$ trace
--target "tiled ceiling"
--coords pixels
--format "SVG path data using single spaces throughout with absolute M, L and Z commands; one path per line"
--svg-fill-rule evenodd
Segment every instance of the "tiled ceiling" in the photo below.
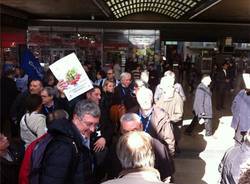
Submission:
M 74 1 L 66 0 L 1 0 L 0 4 L 26 13 L 30 19 L 54 19 L 95 20 L 108 20 L 106 21 L 114 20 L 133 20 L 137 17 L 139 17 L 135 20 L 150 21 L 153 16 L 153 20 L 157 22 L 157 16 L 159 21 L 191 21 L 189 20 L 200 22 L 204 21 L 209 22 L 222 22 L 245 23 L 250 23 L 250 0 L 72 0 Z
M 119 18 L 132 14 L 147 12 L 152 12 L 165 15 L 175 19 L 178 19 L 184 15 L 191 10 L 205 2 L 204 0 L 127 0 L 123 1 L 119 0 L 105 0 L 106 3 L 116 18 Z

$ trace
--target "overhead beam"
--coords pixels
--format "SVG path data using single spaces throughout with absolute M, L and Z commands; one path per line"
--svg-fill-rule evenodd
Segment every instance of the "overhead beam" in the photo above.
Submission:
M 165 22 L 147 21 L 109 21 L 89 20 L 72 20 L 52 19 L 30 19 L 29 21 L 29 25 L 47 25 L 51 26 L 56 25 L 60 26 L 79 25 L 84 25 L 93 27 L 99 27 L 99 25 L 104 26 L 116 26 L 114 27 L 115 29 L 117 25 L 122 25 L 127 26 L 132 25 L 136 27 L 144 27 L 149 29 L 152 28 L 160 28 L 165 25 L 205 25 L 210 26 L 208 25 L 228 26 L 243 26 L 250 27 L 250 23 L 234 23 L 214 22 L 190 22 L 192 21 L 187 22 L 169 21 Z
M 7 27 L 12 27 L 24 29 L 27 29 L 28 25 L 28 14 L 22 11 L 17 10 L 1 4 L 0 6 L 1 22 L 1 29 L 3 30 Z
M 28 15 L 27 13 L 13 8 L 0 4 L 0 11 L 1 15 L 6 15 L 19 18 L 24 19 L 28 19 Z
M 212 2 L 206 1 L 209 3 L 204 3 L 203 5 L 199 7 L 195 10 L 193 11 L 195 12 L 191 17 L 190 15 L 189 20 L 191 20 L 204 12 L 212 7 L 216 5 L 223 0 L 215 0 L 215 1 L 211 3 Z M 207 4 L 210 3 L 212 4 Z
M 108 18 L 110 17 L 111 13 L 107 7 L 106 9 L 106 5 L 104 3 L 97 0 L 92 0 L 93 3 L 102 11 L 104 15 Z

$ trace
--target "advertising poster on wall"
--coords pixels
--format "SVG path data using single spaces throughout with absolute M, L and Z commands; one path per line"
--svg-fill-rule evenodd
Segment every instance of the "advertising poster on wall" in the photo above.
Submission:
M 69 101 L 80 95 L 93 88 L 92 83 L 88 77 L 80 62 L 77 57 L 75 53 L 72 53 L 60 59 L 51 65 L 49 67 L 52 72 L 57 79 L 59 81 L 63 80 L 67 83 L 67 87 L 64 91 L 65 95 Z

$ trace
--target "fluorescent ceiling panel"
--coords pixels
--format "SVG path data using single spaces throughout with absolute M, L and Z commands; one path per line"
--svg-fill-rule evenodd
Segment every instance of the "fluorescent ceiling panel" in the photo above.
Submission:
M 127 15 L 135 13 L 147 12 L 151 12 L 166 15 L 171 17 L 175 19 L 178 19 L 197 6 L 202 0 L 104 0 L 107 5 L 115 16 L 116 18 L 120 18 Z M 205 0 L 202 1 L 205 2 Z

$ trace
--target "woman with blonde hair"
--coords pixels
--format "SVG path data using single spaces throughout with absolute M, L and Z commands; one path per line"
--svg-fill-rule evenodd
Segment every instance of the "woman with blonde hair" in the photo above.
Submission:
M 104 82 L 103 89 L 102 93 L 101 98 L 102 96 L 101 101 L 101 105 L 104 109 L 108 109 L 108 111 L 111 107 L 113 100 L 114 90 L 115 86 L 114 82 L 107 80 Z

